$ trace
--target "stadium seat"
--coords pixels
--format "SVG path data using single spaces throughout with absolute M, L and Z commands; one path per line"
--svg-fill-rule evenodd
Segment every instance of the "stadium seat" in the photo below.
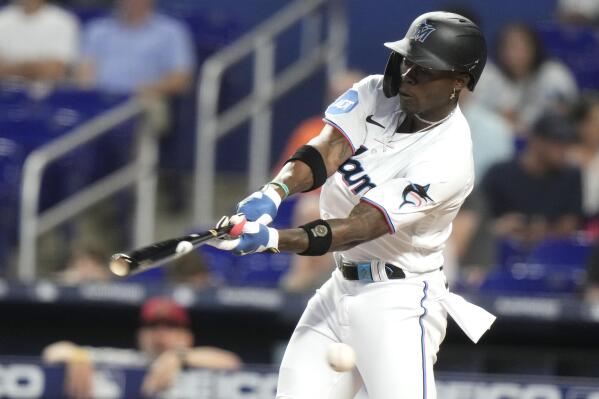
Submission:
M 599 39 L 594 28 L 590 26 L 566 26 L 551 22 L 546 22 L 538 26 L 542 42 L 549 51 L 550 54 L 558 58 L 570 67 L 575 76 L 580 87 L 588 89 L 599 89 Z
M 291 254 L 282 253 L 276 255 L 265 253 L 254 254 L 245 256 L 236 256 L 229 252 L 219 250 L 210 246 L 204 245 L 200 250 L 202 256 L 207 260 L 209 269 L 215 279 L 227 285 L 234 286 L 276 287 L 289 266 Z
M 504 240 L 499 243 L 498 258 L 498 264 L 487 276 L 480 289 L 487 291 L 496 291 L 527 294 L 544 293 L 577 293 L 584 282 L 586 262 L 592 247 L 592 243 L 583 238 L 573 238 L 571 239 L 548 239 L 531 248 L 528 248 L 510 240 Z

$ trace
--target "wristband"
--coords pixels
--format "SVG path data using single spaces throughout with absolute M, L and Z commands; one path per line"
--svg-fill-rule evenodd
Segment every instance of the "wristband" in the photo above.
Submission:
M 318 219 L 298 227 L 302 228 L 307 233 L 309 242 L 308 248 L 304 251 L 297 254 L 307 256 L 318 256 L 326 254 L 330 249 L 332 242 L 332 233 L 331 228 L 327 221 L 322 219 Z
M 271 184 L 280 188 L 284 191 L 285 196 L 281 199 L 283 200 L 286 199 L 289 195 L 290 191 L 288 187 L 285 183 L 276 181 L 272 181 L 268 184 Z

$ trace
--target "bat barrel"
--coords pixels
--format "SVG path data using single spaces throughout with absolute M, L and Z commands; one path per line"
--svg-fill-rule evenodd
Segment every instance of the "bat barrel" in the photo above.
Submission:
M 119 253 L 112 255 L 111 260 L 109 266 L 111 272 L 117 276 L 122 277 L 129 275 L 132 270 L 136 268 L 136 263 L 128 254 Z
M 210 239 L 220 237 L 226 234 L 231 230 L 232 226 L 228 225 L 217 229 L 213 229 L 199 234 L 193 234 L 182 237 L 154 243 L 146 247 L 140 248 L 128 253 L 117 253 L 112 256 L 109 266 L 111 272 L 118 277 L 124 277 L 139 273 L 167 262 L 173 260 L 190 252 Z

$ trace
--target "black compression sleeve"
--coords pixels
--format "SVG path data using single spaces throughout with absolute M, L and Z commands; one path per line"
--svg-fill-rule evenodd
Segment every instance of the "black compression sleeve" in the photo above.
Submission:
M 309 145 L 302 145 L 285 163 L 297 160 L 302 162 L 309 166 L 313 175 L 313 183 L 312 187 L 304 191 L 305 192 L 311 191 L 322 186 L 326 181 L 328 176 L 327 175 L 326 166 L 323 157 L 317 149 Z

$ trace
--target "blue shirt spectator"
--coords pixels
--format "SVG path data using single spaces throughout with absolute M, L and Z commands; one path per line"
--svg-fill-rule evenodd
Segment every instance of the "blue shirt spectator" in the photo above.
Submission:
M 167 95 L 180 93 L 188 88 L 195 62 L 191 37 L 185 26 L 180 22 L 170 17 L 154 12 L 152 0 L 137 1 L 121 0 L 119 10 L 115 15 L 90 22 L 84 33 L 81 65 L 78 72 L 79 81 L 85 86 L 95 86 L 100 89 L 116 92 L 149 92 Z

